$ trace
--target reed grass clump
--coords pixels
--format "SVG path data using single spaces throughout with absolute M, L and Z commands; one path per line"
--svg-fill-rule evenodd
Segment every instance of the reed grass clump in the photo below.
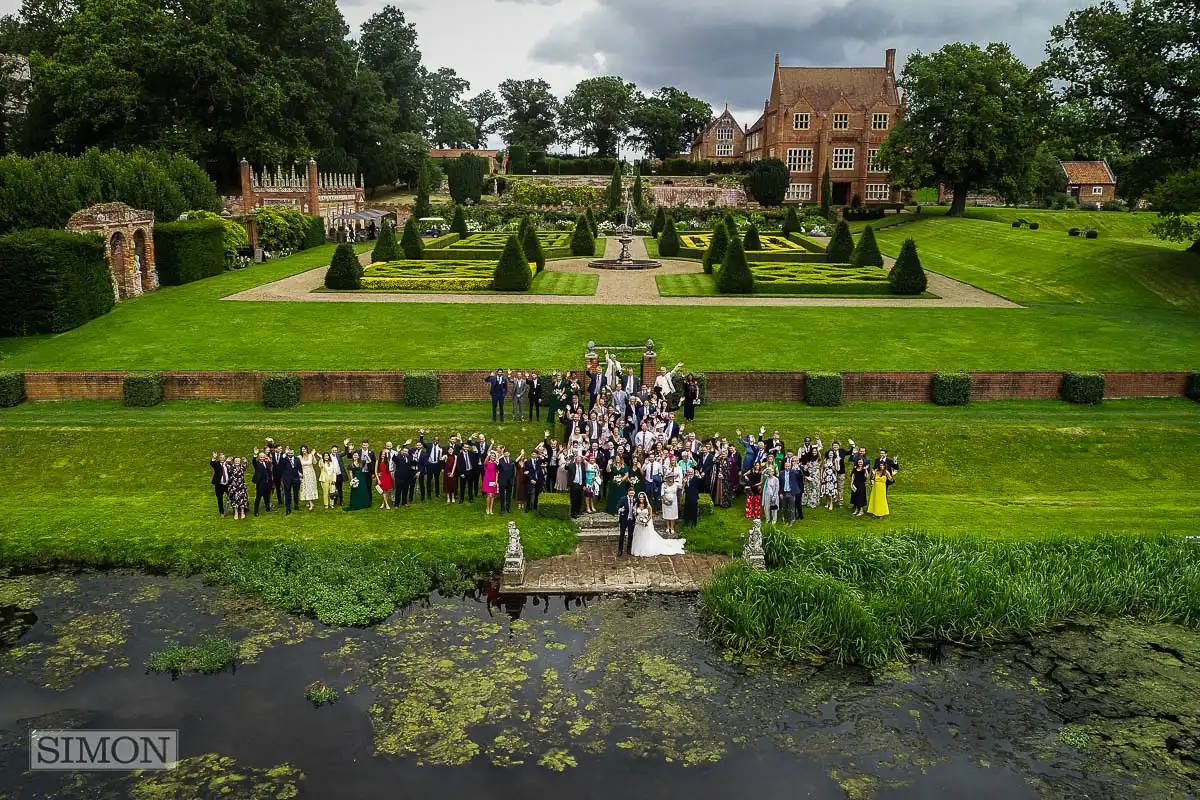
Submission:
M 228 637 L 214 634 L 209 634 L 202 637 L 197 645 L 183 646 L 173 640 L 168 640 L 165 648 L 152 654 L 147 665 L 148 670 L 155 672 L 168 672 L 175 678 L 186 672 L 209 674 L 220 672 L 235 662 L 239 654 L 239 645 Z
M 789 660 L 831 658 L 839 662 L 873 665 L 904 658 L 910 645 L 933 642 L 986 642 L 1028 635 L 1080 618 L 1129 617 L 1194 626 L 1200 623 L 1200 547 L 1179 536 L 1069 535 L 1017 542 L 961 537 L 945 538 L 912 532 L 889 536 L 844 538 L 797 538 L 768 528 L 764 543 L 771 571 L 756 573 L 739 560 L 719 571 L 701 593 L 702 605 L 714 633 L 725 645 L 739 651 L 772 654 Z

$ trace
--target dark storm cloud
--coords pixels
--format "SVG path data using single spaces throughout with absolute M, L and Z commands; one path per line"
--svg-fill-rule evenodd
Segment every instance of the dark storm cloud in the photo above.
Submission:
M 900 4 L 890 0 L 747 0 L 731 3 L 726 0 L 597 0 L 599 6 L 536 44 L 530 58 L 543 64 L 594 68 L 599 58 L 605 70 L 650 89 L 668 85 L 680 87 L 720 107 L 727 101 L 734 109 L 760 109 L 769 90 L 774 54 L 780 53 L 785 66 L 883 66 L 886 48 L 898 48 L 897 71 L 908 54 L 916 50 L 930 52 L 951 41 L 1006 42 L 1030 65 L 1039 61 L 1051 26 L 1064 20 L 1069 10 L 1087 4 L 1087 0 L 929 0 Z

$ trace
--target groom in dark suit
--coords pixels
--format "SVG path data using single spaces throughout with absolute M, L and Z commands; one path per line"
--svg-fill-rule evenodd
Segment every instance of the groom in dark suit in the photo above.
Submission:
M 633 535 L 636 499 L 634 490 L 630 488 L 618 508 L 619 529 L 618 548 L 618 556 L 631 554 Z

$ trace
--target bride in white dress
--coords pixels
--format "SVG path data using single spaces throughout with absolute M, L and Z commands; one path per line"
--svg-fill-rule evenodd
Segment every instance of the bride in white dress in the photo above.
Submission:
M 684 555 L 684 539 L 664 539 L 656 533 L 653 523 L 653 512 L 644 493 L 640 493 L 634 510 L 635 525 L 633 531 L 631 552 L 634 557 L 648 557 L 664 555 Z

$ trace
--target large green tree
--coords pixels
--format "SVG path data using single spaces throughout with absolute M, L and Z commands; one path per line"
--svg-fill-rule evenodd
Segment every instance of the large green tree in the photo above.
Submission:
M 1015 194 L 1020 186 L 1028 185 L 1032 158 L 1041 140 L 1042 124 L 1049 103 L 1045 83 L 1016 58 L 1005 44 L 989 44 L 985 49 L 973 44 L 953 43 L 932 54 L 914 53 L 905 65 L 899 83 L 907 91 L 909 103 L 904 119 L 897 125 L 883 145 L 880 158 L 890 165 L 892 183 L 908 189 L 945 183 L 954 193 L 949 216 L 964 216 L 968 191 L 979 188 L 995 188 L 1003 194 Z
M 475 130 L 474 139 L 474 147 L 483 148 L 487 146 L 488 137 L 499 129 L 499 118 L 504 114 L 504 105 L 492 90 L 485 90 L 466 101 L 463 107 Z
M 499 83 L 499 92 L 507 113 L 500 126 L 506 144 L 510 146 L 520 144 L 531 150 L 544 150 L 558 139 L 559 104 L 548 83 L 540 79 L 521 80 L 509 79 Z
M 628 134 L 632 115 L 641 97 L 635 85 L 613 75 L 581 80 L 563 102 L 561 114 L 564 137 L 593 150 L 600 156 L 617 157 L 619 147 Z
M 1200 149 L 1200 25 L 1200 6 L 1193 0 L 1106 0 L 1071 12 L 1064 23 L 1052 29 L 1044 70 L 1061 84 L 1060 96 L 1067 101 L 1078 101 L 1090 108 L 1091 131 L 1111 137 L 1133 156 L 1121 177 L 1123 195 L 1136 196 L 1166 175 L 1190 166 Z
M 675 87 L 663 87 L 648 97 L 643 98 L 634 110 L 630 120 L 632 131 L 628 141 L 656 159 L 666 159 L 688 151 L 695 137 L 711 120 L 713 108 L 707 103 Z
M 1153 187 L 1148 196 L 1153 208 L 1160 213 L 1160 219 L 1152 225 L 1152 231 L 1162 239 L 1179 242 L 1192 242 L 1191 251 L 1200 254 L 1200 165 L 1171 175 Z
M 418 47 L 416 26 L 407 20 L 403 11 L 391 4 L 370 17 L 362 26 L 358 46 L 364 60 L 380 77 L 387 97 L 395 103 L 395 127 L 397 131 L 422 132 L 425 122 L 422 107 L 422 84 L 421 53 Z
M 443 67 L 433 72 L 425 71 L 422 82 L 424 87 L 423 106 L 427 121 L 427 132 L 432 142 L 443 148 L 459 148 L 472 145 L 475 139 L 475 127 L 462 105 L 461 97 L 470 87 L 469 82 L 459 77 L 453 68 Z

